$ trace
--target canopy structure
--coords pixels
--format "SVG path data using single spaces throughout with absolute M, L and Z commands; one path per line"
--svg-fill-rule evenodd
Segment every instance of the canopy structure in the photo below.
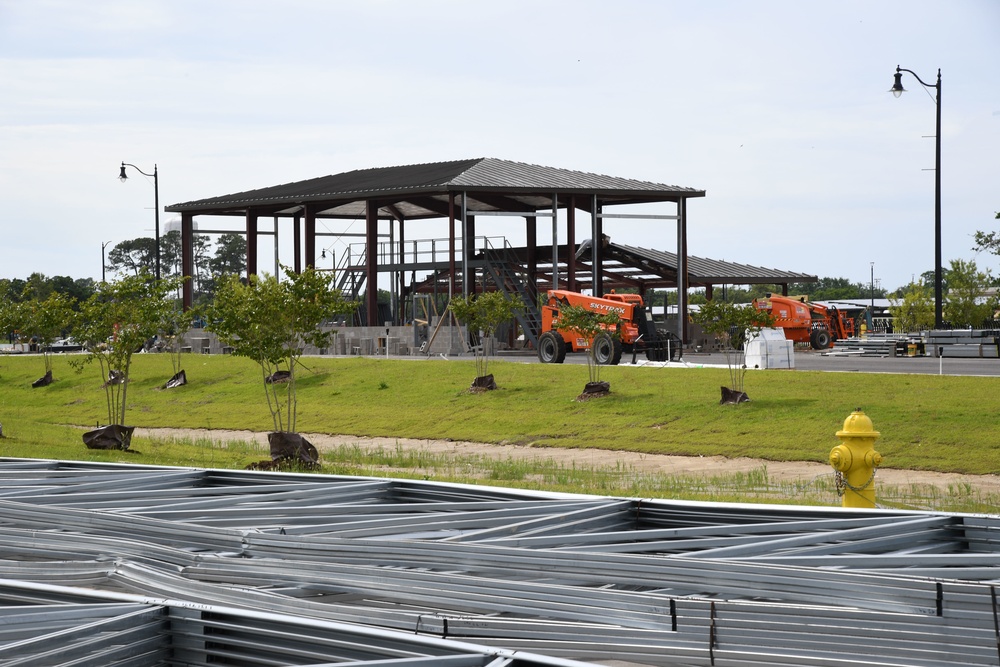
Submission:
M 687 252 L 687 200 L 705 196 L 704 190 L 542 166 L 492 158 L 481 158 L 434 163 L 366 169 L 166 206 L 165 211 L 181 214 L 183 275 L 193 276 L 193 241 L 195 216 L 239 216 L 245 220 L 248 275 L 257 273 L 259 218 L 274 217 L 274 235 L 281 220 L 293 221 L 294 271 L 317 263 L 317 220 L 364 221 L 363 244 L 338 268 L 342 280 L 350 279 L 354 290 L 366 289 L 365 312 L 377 313 L 377 280 L 379 272 L 391 272 L 394 291 L 402 295 L 415 290 L 417 270 L 438 280 L 445 276 L 449 293 L 466 295 L 476 289 L 476 271 L 484 271 L 500 250 L 519 264 L 511 273 L 531 295 L 553 286 L 576 290 L 586 287 L 601 295 L 614 284 L 639 287 L 677 287 L 683 313 L 693 274 Z M 674 227 L 677 252 L 671 253 L 595 243 L 580 244 L 577 237 L 607 240 L 612 227 L 641 221 L 666 221 Z M 492 245 L 488 236 L 477 236 L 477 221 L 490 215 L 523 218 L 527 243 L 518 254 L 502 243 Z M 784 284 L 816 277 L 765 270 L 732 270 L 735 264 L 722 271 L 711 271 L 697 283 L 710 286 L 717 279 L 744 284 L 763 282 Z M 447 247 L 426 251 L 406 239 L 421 221 L 448 220 Z M 670 204 L 663 214 L 613 212 L 626 205 Z M 539 217 L 551 221 L 551 247 L 537 244 Z M 578 235 L 576 215 L 579 210 L 589 216 L 589 229 Z M 193 302 L 193 288 L 189 280 L 184 289 L 185 307 Z M 619 267 L 632 261 L 631 275 Z M 380 225 L 388 225 L 388 233 L 380 233 Z M 653 268 L 648 281 L 642 272 Z M 211 232 L 203 226 L 197 233 Z

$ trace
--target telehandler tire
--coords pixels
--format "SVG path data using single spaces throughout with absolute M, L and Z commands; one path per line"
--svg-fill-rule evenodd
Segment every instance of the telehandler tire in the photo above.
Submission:
M 544 333 L 539 337 L 538 344 L 538 358 L 541 363 L 563 363 L 567 352 L 565 340 L 556 332 L 550 331 Z
M 621 359 L 623 349 L 620 339 L 613 337 L 606 333 L 596 335 L 592 342 L 594 357 L 598 365 L 618 365 Z

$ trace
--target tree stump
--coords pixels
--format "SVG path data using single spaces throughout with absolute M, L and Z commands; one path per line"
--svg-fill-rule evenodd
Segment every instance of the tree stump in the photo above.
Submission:
M 581 401 L 595 398 L 604 397 L 610 395 L 610 382 L 601 381 L 599 382 L 588 382 L 585 386 L 584 391 L 576 399 Z
M 746 393 L 740 391 L 736 391 L 724 386 L 721 389 L 721 397 L 720 404 L 733 405 L 745 402 L 749 402 L 750 400 Z
M 87 448 L 94 449 L 119 450 L 128 450 L 130 445 L 131 438 L 135 427 L 113 424 L 90 431 L 84 433 L 82 437 Z
M 265 384 L 272 384 L 288 382 L 291 377 L 290 371 L 280 370 L 265 378 Z
M 272 462 L 296 462 L 311 467 L 317 467 L 319 463 L 319 454 L 315 447 L 299 434 L 290 432 L 270 432 L 268 438 Z
M 47 386 L 53 382 L 52 371 L 47 371 L 43 377 L 33 382 L 31 386 L 34 388 Z
M 108 380 L 102 385 L 102 388 L 105 388 L 109 386 L 121 384 L 125 381 L 124 372 L 112 369 L 109 372 Z
M 186 378 L 186 374 L 184 370 L 180 370 L 179 372 L 172 376 L 170 380 L 167 381 L 163 387 L 165 389 L 173 388 L 187 384 Z
M 470 389 L 475 390 L 482 390 L 486 391 L 499 389 L 492 374 L 488 374 L 488 375 L 476 377 L 472 383 Z

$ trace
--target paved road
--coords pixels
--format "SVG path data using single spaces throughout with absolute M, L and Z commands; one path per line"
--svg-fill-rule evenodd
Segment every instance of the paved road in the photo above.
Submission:
M 795 351 L 795 368 L 801 370 L 835 371 L 846 372 L 934 374 L 959 375 L 1000 376 L 1000 359 L 959 358 L 947 357 L 871 357 L 827 355 L 811 351 Z M 707 355 L 688 355 L 685 360 L 691 364 L 702 358 L 711 358 L 713 363 L 726 364 L 724 353 Z
M 810 350 L 795 351 L 795 368 L 799 370 L 872 373 L 901 373 L 982 376 L 1000 376 L 1000 359 L 911 357 L 892 358 L 826 355 Z M 725 366 L 727 362 L 724 353 L 686 353 L 684 363 L 691 365 L 714 365 Z M 518 354 L 503 357 L 526 362 L 537 362 L 536 355 Z M 566 363 L 586 363 L 585 354 L 567 354 Z M 631 363 L 631 355 L 623 355 L 622 364 Z M 639 363 L 644 363 L 644 354 L 636 356 Z

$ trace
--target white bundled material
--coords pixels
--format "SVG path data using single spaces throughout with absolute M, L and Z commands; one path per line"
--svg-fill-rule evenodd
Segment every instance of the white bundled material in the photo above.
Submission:
M 745 363 L 748 368 L 771 369 L 791 369 L 795 367 L 794 360 L 794 341 L 787 340 L 783 329 L 777 328 L 775 329 L 762 329 L 756 336 L 748 333 L 745 346 Z

